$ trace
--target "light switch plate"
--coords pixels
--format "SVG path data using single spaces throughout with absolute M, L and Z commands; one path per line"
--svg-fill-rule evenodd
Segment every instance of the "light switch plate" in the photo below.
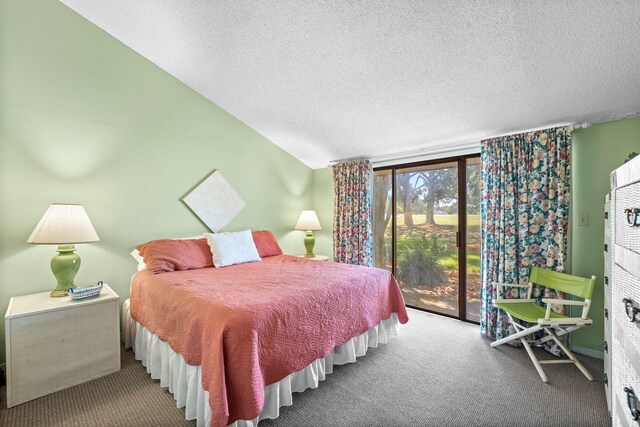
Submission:
M 578 216 L 578 225 L 581 226 L 588 226 L 588 221 L 589 217 L 588 214 L 584 213 L 579 213 Z

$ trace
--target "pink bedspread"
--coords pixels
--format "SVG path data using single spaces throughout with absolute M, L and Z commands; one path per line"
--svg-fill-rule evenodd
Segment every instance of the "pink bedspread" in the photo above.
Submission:
M 239 419 L 253 419 L 260 413 L 264 400 L 264 387 L 277 381 L 327 355 L 337 346 L 366 331 L 396 312 L 401 323 L 406 323 L 408 319 L 402 295 L 395 279 L 385 270 L 304 259 L 285 255 L 265 258 L 261 261 L 218 269 L 212 268 L 155 274 L 143 270 L 134 276 L 131 292 L 131 316 L 170 345 L 174 351 L 182 354 L 187 364 L 202 366 L 202 385 L 209 393 L 209 402 L 212 412 L 212 426 L 225 426 Z

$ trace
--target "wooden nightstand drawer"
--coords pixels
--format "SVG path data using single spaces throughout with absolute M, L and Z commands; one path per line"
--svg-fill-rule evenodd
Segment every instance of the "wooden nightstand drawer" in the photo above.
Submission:
M 50 298 L 48 292 L 11 298 L 5 319 L 5 328 L 7 355 L 7 407 L 11 407 L 28 401 L 120 370 L 120 354 L 118 314 L 119 310 L 119 298 L 106 284 L 99 297 L 84 301 L 72 301 L 68 298 Z

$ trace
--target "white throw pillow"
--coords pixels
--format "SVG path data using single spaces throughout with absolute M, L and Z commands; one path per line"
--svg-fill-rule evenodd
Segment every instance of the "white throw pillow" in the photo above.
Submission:
M 250 230 L 236 232 L 212 233 L 204 233 L 204 237 L 206 237 L 212 253 L 214 267 L 218 268 L 231 265 L 257 261 L 261 261 Z
M 134 249 L 130 254 L 138 263 L 137 270 L 139 271 L 146 270 L 147 268 L 145 261 L 144 263 L 144 258 L 139 254 L 141 253 L 137 250 L 139 249 Z

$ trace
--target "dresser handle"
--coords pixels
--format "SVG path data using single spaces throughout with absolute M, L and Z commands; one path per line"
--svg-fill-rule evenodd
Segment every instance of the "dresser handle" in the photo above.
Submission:
M 635 322 L 639 320 L 640 320 L 640 317 L 638 317 L 638 314 L 640 314 L 640 308 L 636 307 L 634 307 L 634 301 L 628 298 L 623 298 L 622 302 L 625 304 L 625 311 L 631 322 Z
M 604 315 L 607 320 L 609 318 L 608 313 L 608 309 L 605 308 L 604 311 Z
M 604 281 L 605 285 L 609 286 L 607 285 L 609 285 L 609 280 L 608 276 L 604 276 Z
M 607 252 L 608 252 L 608 245 L 606 244 L 604 244 L 604 251 Z
M 604 351 L 608 353 L 608 344 L 606 340 L 604 342 Z
M 634 421 L 638 421 L 640 418 L 640 402 L 634 391 L 632 387 L 624 387 L 624 391 L 627 395 L 627 402 L 630 412 L 631 416 Z
M 604 375 L 604 382 L 605 386 L 608 386 L 608 376 L 606 372 Z
M 607 219 L 608 219 L 608 212 L 605 212 L 604 214 L 604 218 Z
M 628 208 L 624 210 L 627 220 L 629 226 L 633 227 L 638 226 L 640 226 L 640 220 L 639 222 L 640 216 L 640 208 L 634 208 L 632 209 Z

